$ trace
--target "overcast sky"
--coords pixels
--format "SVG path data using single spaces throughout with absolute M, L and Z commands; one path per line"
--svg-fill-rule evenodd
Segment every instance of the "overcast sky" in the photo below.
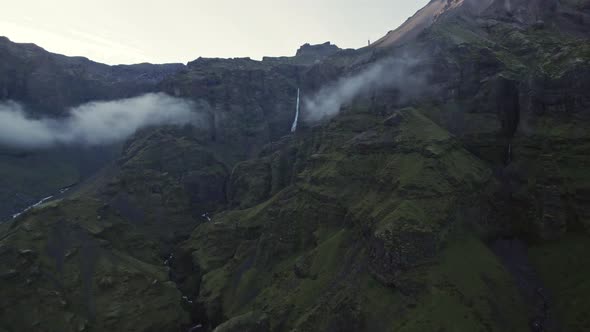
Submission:
M 110 64 L 148 62 L 157 63 L 190 61 L 200 57 L 248 57 L 259 59 L 263 56 L 293 55 L 297 48 L 304 43 L 319 43 L 330 41 L 343 48 L 358 48 L 366 45 L 368 39 L 374 41 L 399 25 L 426 4 L 427 0 L 414 1 L 410 0 L 255 0 L 244 1 L 234 0 L 60 0 L 0 0 L 0 34 L 18 42 L 33 42 L 50 51 L 63 54 L 85 56 L 93 60 Z

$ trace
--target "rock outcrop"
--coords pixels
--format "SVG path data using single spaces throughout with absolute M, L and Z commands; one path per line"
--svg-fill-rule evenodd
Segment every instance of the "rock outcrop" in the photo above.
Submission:
M 338 46 L 334 45 L 329 42 L 325 42 L 327 43 L 315 45 L 305 44 L 298 49 L 296 53 L 296 57 L 312 57 L 321 58 L 328 57 L 337 53 L 341 50 Z

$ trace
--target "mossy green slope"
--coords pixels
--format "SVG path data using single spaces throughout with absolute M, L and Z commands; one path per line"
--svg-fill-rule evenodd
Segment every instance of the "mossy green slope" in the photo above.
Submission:
M 318 331 L 399 330 L 415 331 L 442 328 L 450 331 L 464 328 L 476 330 L 519 331 L 526 327 L 526 310 L 509 275 L 483 243 L 465 230 L 478 221 L 458 217 L 465 199 L 492 180 L 486 165 L 462 148 L 458 141 L 415 109 L 404 109 L 392 114 L 400 121 L 387 121 L 371 113 L 352 111 L 313 131 L 309 137 L 294 137 L 291 143 L 297 150 L 297 168 L 293 183 L 264 203 L 245 210 L 237 210 L 216 215 L 212 223 L 202 225 L 184 245 L 204 274 L 199 300 L 214 325 L 233 316 L 252 311 L 268 314 L 272 330 Z
M 307 69 L 244 60 L 197 60 L 185 71 L 161 84 L 170 94 L 208 100 L 212 126 L 206 131 L 190 128 L 156 128 L 138 134 L 124 147 L 122 158 L 102 175 L 64 200 L 41 207 L 2 227 L 0 253 L 3 302 L 0 311 L 3 329 L 25 331 L 47 326 L 49 330 L 177 330 L 191 321 L 221 331 L 526 331 L 534 312 L 515 279 L 486 244 L 501 236 L 527 240 L 531 260 L 551 295 L 550 308 L 566 331 L 584 330 L 590 325 L 584 313 L 590 306 L 584 274 L 589 222 L 590 180 L 586 168 L 590 154 L 588 104 L 589 81 L 588 40 L 564 33 L 554 21 L 528 26 L 511 21 L 483 17 L 473 21 L 456 15 L 433 26 L 406 47 L 427 54 L 422 68 L 437 85 L 418 101 L 396 101 L 395 92 L 383 91 L 370 100 L 364 96 L 344 107 L 339 117 L 280 139 L 290 126 L 295 85 L 314 90 L 344 70 L 357 71 L 382 57 L 403 54 L 403 47 L 390 50 L 350 52 Z M 173 251 L 180 259 L 169 272 L 162 264 L 163 256 Z M 24 312 L 35 312 L 30 320 L 11 319 Z M 201 215 L 210 211 L 211 222 Z M 8 300 L 20 299 L 16 306 Z
M 52 203 L 28 213 L 26 217 L 2 225 L 2 236 L 0 240 L 1 284 L 0 314 L 3 328 L 9 331 L 98 331 L 115 330 L 138 331 L 175 331 L 189 320 L 181 305 L 181 295 L 169 278 L 167 271 L 157 253 L 157 245 L 135 231 L 132 225 L 115 216 L 103 216 L 99 202 L 91 200 L 74 200 Z
M 570 234 L 558 240 L 535 245 L 530 248 L 529 253 L 531 260 L 548 288 L 553 311 L 563 325 L 563 331 L 584 331 L 590 329 L 590 319 L 587 314 L 590 304 L 588 300 L 590 296 L 590 282 L 587 277 L 590 270 L 590 260 L 587 256 L 590 245 L 590 240 L 586 234 Z

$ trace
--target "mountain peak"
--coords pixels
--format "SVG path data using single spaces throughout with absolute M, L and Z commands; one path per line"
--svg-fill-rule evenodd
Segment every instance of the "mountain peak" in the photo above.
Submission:
M 520 24 L 533 24 L 555 14 L 558 9 L 560 4 L 559 0 L 431 0 L 427 5 L 410 18 L 398 28 L 387 33 L 387 35 L 375 42 L 372 47 L 384 47 L 393 46 L 415 38 L 423 31 L 442 19 L 459 15 L 470 18 L 481 17 L 481 16 L 508 19 Z

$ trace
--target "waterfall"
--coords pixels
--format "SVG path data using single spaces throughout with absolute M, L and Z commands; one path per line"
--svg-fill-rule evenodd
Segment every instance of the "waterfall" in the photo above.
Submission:
M 300 108 L 300 90 L 298 87 L 297 94 L 297 100 L 296 109 L 296 113 L 294 121 L 292 125 L 291 131 L 292 133 L 296 132 L 297 127 L 298 123 L 299 112 Z

